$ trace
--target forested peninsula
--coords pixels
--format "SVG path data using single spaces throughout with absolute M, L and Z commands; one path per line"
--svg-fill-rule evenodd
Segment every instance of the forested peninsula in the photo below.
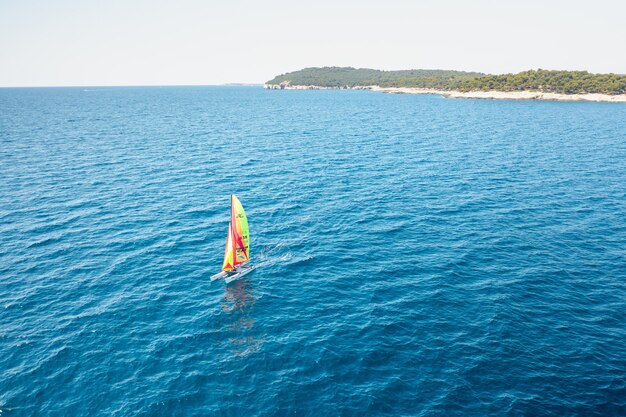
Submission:
M 345 67 L 314 67 L 279 75 L 266 83 L 265 87 L 271 89 L 362 89 L 377 90 L 390 93 L 441 94 L 447 97 L 460 98 L 527 99 L 601 101 L 626 101 L 626 75 L 614 74 L 595 74 L 584 71 L 531 70 L 513 74 L 492 75 L 475 72 L 440 70 L 416 70 L 384 71 L 372 69 Z

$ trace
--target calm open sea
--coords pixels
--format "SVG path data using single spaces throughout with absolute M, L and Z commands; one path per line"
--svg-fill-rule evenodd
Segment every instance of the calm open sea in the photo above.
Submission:
M 432 95 L 392 95 L 363 91 L 266 91 L 259 87 L 140 87 L 0 89 L 0 412 L 2 416 L 321 416 L 626 415 L 626 104 L 454 100 Z M 221 267 L 232 193 L 237 193 L 248 213 L 255 271 L 232 285 L 208 280 Z

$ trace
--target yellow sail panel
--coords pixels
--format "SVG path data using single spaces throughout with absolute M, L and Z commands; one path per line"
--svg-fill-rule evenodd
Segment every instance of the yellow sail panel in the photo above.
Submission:
M 229 223 L 228 233 L 227 237 L 223 264 L 222 269 L 224 271 L 230 271 L 234 269 L 233 244 L 231 226 Z
M 234 253 L 235 251 L 234 266 L 247 262 L 249 260 L 250 240 L 247 218 L 242 205 L 238 198 L 233 194 L 231 198 L 232 213 L 231 214 L 233 227 Z

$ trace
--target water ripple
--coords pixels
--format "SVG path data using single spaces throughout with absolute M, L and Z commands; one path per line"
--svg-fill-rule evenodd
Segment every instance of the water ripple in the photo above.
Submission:
M 626 221 L 626 141 L 626 107 L 618 104 L 447 100 L 434 96 L 385 95 L 362 91 L 270 91 L 246 87 L 0 89 L 0 297 L 0 415 L 475 415 L 626 415 Z M 249 214 L 255 272 L 227 286 L 208 282 L 220 265 L 228 219 L 229 193 L 238 193 Z

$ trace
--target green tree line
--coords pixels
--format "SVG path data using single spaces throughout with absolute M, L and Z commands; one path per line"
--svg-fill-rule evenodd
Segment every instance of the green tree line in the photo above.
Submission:
M 534 91 L 551 92 L 567 94 L 600 93 L 613 95 L 626 93 L 626 75 L 614 74 L 594 74 L 584 71 L 529 70 L 515 74 L 491 75 L 474 72 L 439 70 L 417 70 L 385 71 L 370 69 L 346 67 L 323 67 L 321 68 L 307 68 L 302 70 L 280 75 L 267 82 L 269 84 L 310 85 L 336 88 L 366 86 L 430 88 L 444 90 L 479 91 Z
M 458 88 L 463 91 L 489 90 L 506 91 L 534 91 L 551 92 L 567 94 L 596 93 L 609 94 L 613 95 L 626 93 L 626 75 L 610 74 L 593 74 L 586 71 L 556 71 L 539 69 L 521 72 L 516 74 L 489 75 L 462 82 Z
M 384 71 L 372 69 L 345 67 L 315 67 L 280 75 L 267 82 L 267 84 L 278 85 L 282 83 L 289 83 L 289 85 L 310 85 L 335 88 L 365 86 L 402 87 L 442 88 L 481 76 L 484 74 L 471 72 L 436 70 L 414 70 Z

